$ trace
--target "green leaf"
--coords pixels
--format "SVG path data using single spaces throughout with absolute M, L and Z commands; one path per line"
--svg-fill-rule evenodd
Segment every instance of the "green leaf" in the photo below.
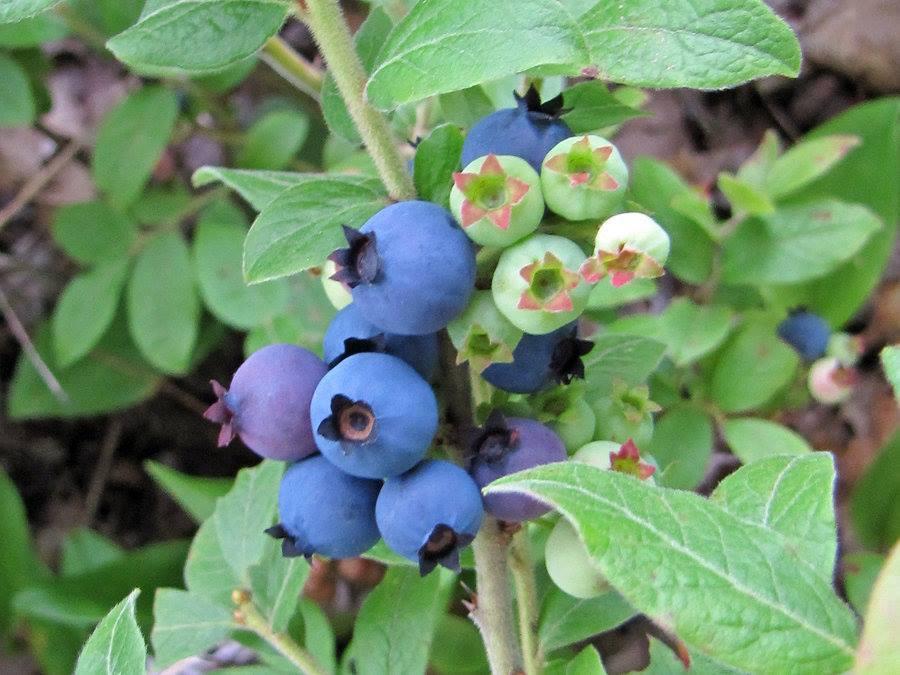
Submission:
M 215 202 L 201 216 L 195 232 L 193 258 L 200 291 L 205 304 L 212 314 L 228 325 L 245 331 L 271 321 L 287 309 L 290 298 L 290 286 L 284 279 L 250 286 L 245 283 L 241 271 L 244 238 L 247 232 L 247 226 L 242 212 L 227 202 Z
M 612 308 L 653 297 L 657 291 L 656 282 L 652 279 L 634 279 L 630 283 L 616 288 L 610 283 L 598 283 L 592 288 L 588 301 L 588 310 L 594 310 Z
M 769 195 L 775 200 L 795 192 L 827 172 L 861 142 L 859 137 L 850 135 L 833 135 L 820 138 L 802 141 L 790 149 L 783 155 L 774 161 L 766 177 L 766 188 Z
M 0 6 L 0 23 L 13 23 L 40 13 L 57 4 L 61 0 L 5 0 L 3 6 Z
M 677 366 L 682 367 L 689 365 L 710 353 L 725 341 L 732 328 L 732 313 L 727 307 L 712 305 L 699 306 L 686 298 L 676 298 L 666 309 L 662 316 L 659 335 L 653 336 L 667 344 L 667 353 Z
M 55 362 L 50 325 L 45 323 L 34 338 L 36 348 L 65 391 L 68 399 L 63 403 L 56 398 L 25 355 L 20 355 L 12 381 L 7 405 L 9 415 L 15 419 L 89 416 L 129 407 L 151 396 L 159 384 L 160 378 L 143 359 L 130 339 L 121 312 L 93 351 L 87 356 L 68 368 L 59 368 Z
M 230 478 L 212 478 L 187 475 L 158 462 L 148 460 L 143 464 L 146 471 L 160 487 L 191 515 L 196 522 L 201 523 L 212 515 L 217 499 L 227 493 L 234 483 Z
M 430 647 L 439 621 L 445 610 L 457 576 L 442 568 L 422 578 L 417 569 L 410 567 L 390 567 L 384 578 L 365 600 L 358 614 L 351 643 L 347 648 L 346 662 L 361 675 L 425 672 Z
M 386 109 L 433 95 L 455 91 L 544 64 L 573 64 L 586 61 L 586 49 L 575 44 L 576 24 L 567 10 L 552 0 L 493 0 L 489 12 L 479 3 L 461 4 L 452 0 L 438 0 L 418 4 L 400 21 L 388 37 L 380 52 L 367 86 L 367 95 L 376 106 Z
M 459 128 L 448 123 L 437 127 L 417 145 L 414 164 L 414 180 L 417 193 L 421 199 L 439 204 L 447 208 L 452 184 L 452 174 L 460 168 L 460 160 L 464 137 Z
M 249 569 L 250 587 L 255 603 L 267 618 L 270 628 L 277 632 L 285 631 L 291 618 L 297 607 L 302 589 L 310 570 L 310 564 L 303 558 L 287 558 L 282 555 L 280 542 L 270 538 L 266 543 L 261 561 Z
M 74 576 L 88 572 L 123 558 L 126 552 L 112 541 L 95 531 L 82 527 L 69 532 L 63 544 L 61 566 L 60 571 L 63 576 Z
M 145 10 L 139 22 L 111 39 L 106 45 L 118 59 L 129 66 L 142 70 L 176 69 L 195 73 L 209 73 L 221 70 L 257 52 L 267 40 L 278 32 L 288 12 L 288 4 L 280 0 L 175 0 L 159 4 L 150 11 Z
M 464 127 L 470 127 L 480 119 L 494 111 L 494 104 L 482 86 L 474 86 L 456 91 L 448 92 L 440 95 L 438 100 L 444 117 L 448 122 Z
M 879 575 L 873 589 L 864 622 L 864 626 L 856 657 L 856 663 L 853 672 L 862 675 L 888 675 L 900 671 L 900 652 L 897 648 L 897 608 L 900 603 L 900 542 L 894 546 Z
M 881 361 L 885 374 L 893 389 L 895 398 L 900 402 L 900 345 L 891 345 L 883 348 L 880 354 Z
M 557 463 L 502 478 L 487 488 L 486 493 L 525 492 L 557 508 L 575 527 L 601 572 L 633 606 L 678 635 L 688 645 L 723 663 L 755 672 L 789 672 L 802 673 L 842 672 L 850 668 L 856 629 L 853 613 L 833 594 L 830 579 L 796 573 L 802 562 L 797 550 L 761 526 L 752 524 L 693 493 L 650 486 L 629 476 L 578 463 Z
M 590 389 L 600 392 L 611 391 L 613 382 L 619 379 L 629 385 L 635 385 L 644 382 L 660 363 L 665 351 L 665 345 L 655 340 L 638 336 L 628 335 L 605 334 L 593 339 L 594 347 L 583 359 L 586 372 L 586 380 Z
M 353 36 L 357 53 L 364 69 L 367 73 L 372 67 L 393 26 L 393 21 L 382 8 L 374 8 L 369 13 L 365 20 Z M 344 139 L 357 145 L 361 144 L 362 140 L 339 92 L 335 81 L 331 73 L 326 73 L 321 92 L 322 111 L 329 130 Z
M 446 614 L 441 619 L 436 630 L 429 661 L 429 671 L 433 671 L 441 675 L 461 675 L 466 674 L 479 675 L 489 672 L 489 666 L 480 634 L 474 624 L 469 620 L 453 614 Z
M 713 448 L 713 427 L 709 416 L 699 408 L 686 404 L 671 408 L 656 422 L 651 442 L 646 449 L 659 464 L 660 471 L 659 480 L 663 486 L 690 490 L 694 489 L 704 477 Z
M 146 86 L 128 96 L 105 116 L 100 125 L 94 150 L 92 168 L 96 184 L 109 198 L 112 204 L 121 208 L 132 204 L 140 195 L 164 149 L 168 143 L 178 116 L 178 103 L 175 93 L 160 86 Z
M 766 180 L 769 172 L 781 153 L 781 141 L 776 131 L 770 129 L 766 131 L 757 148 L 754 152 L 738 169 L 737 178 L 744 183 L 761 191 L 765 191 Z
M 189 250 L 182 236 L 174 231 L 158 235 L 149 241 L 137 258 L 127 289 L 128 318 L 131 335 L 143 354 L 154 366 L 168 373 L 184 373 L 189 369 L 199 330 L 200 309 Z
M 305 142 L 309 129 L 309 121 L 306 115 L 298 111 L 289 109 L 272 111 L 255 122 L 248 130 L 244 139 L 244 144 L 236 158 L 236 165 L 245 169 L 262 169 L 278 170 L 286 168 Z
M 733 453 L 746 465 L 776 455 L 803 455 L 813 451 L 803 437 L 792 430 L 772 421 L 746 417 L 726 420 L 722 426 L 726 441 Z
M 380 183 L 373 178 L 331 175 L 305 181 L 283 192 L 263 209 L 248 233 L 244 247 L 244 277 L 251 282 L 260 282 L 292 274 L 322 263 L 328 254 L 345 243 L 341 225 L 358 227 L 387 204 L 387 198 Z
M 337 669 L 336 648 L 334 631 L 327 616 L 318 604 L 308 599 L 301 598 L 299 602 L 299 609 L 303 620 L 304 646 L 317 662 L 329 673 L 334 673 Z
M 164 668 L 186 657 L 204 653 L 225 639 L 235 627 L 232 620 L 232 611 L 212 602 L 201 596 L 184 591 L 168 588 L 161 588 L 156 591 L 154 606 L 154 621 L 151 639 L 157 668 Z
M 188 215 L 193 215 L 194 208 L 191 202 L 191 195 L 183 185 L 176 183 L 176 185 L 163 187 L 149 186 L 129 209 L 129 213 L 140 223 L 155 228 L 166 225 L 177 226 Z
M 107 37 L 126 29 L 138 20 L 141 14 L 141 10 L 144 5 L 144 0 L 67 0 L 67 4 L 72 12 L 83 21 L 97 28 L 103 35 Z M 148 0 L 147 5 L 152 3 Z
M 604 83 L 597 80 L 577 83 L 563 91 L 564 109 L 569 110 L 561 116 L 574 134 L 592 132 L 621 123 L 629 119 L 647 115 L 648 113 L 624 104 L 610 92 Z
M 568 662 L 566 669 L 566 675 L 606 675 L 606 671 L 600 658 L 599 654 L 595 648 L 591 646 L 586 646 L 580 653 Z
M 885 562 L 885 556 L 867 551 L 859 551 L 842 555 L 842 566 L 844 574 L 844 583 L 850 603 L 861 617 L 865 615 L 876 579 Z
M 54 239 L 67 254 L 82 264 L 89 265 L 126 257 L 137 236 L 137 225 L 127 216 L 103 202 L 96 201 L 67 205 L 62 207 L 56 211 L 51 227 Z
M 834 508 L 835 471 L 833 457 L 828 453 L 821 452 L 797 456 L 779 456 L 771 457 L 741 468 L 721 481 L 710 498 L 738 517 L 750 523 L 760 525 L 782 536 L 784 545 L 794 549 L 803 563 L 804 568 L 811 568 L 826 581 L 831 582 L 836 554 L 836 528 Z
M 759 191 L 754 186 L 727 172 L 721 172 L 718 177 L 718 186 L 736 212 L 754 215 L 767 215 L 773 213 L 775 208 L 766 194 Z
M 64 368 L 70 366 L 91 351 L 100 339 L 114 318 L 128 270 L 128 259 L 103 262 L 95 268 L 73 278 L 62 292 L 53 313 L 52 320 L 53 337 L 57 363 Z
M 36 106 L 27 74 L 17 62 L 0 52 L 0 128 L 29 126 L 34 120 L 36 116 Z M 4 9 L 0 9 L 1 15 Z
M 184 570 L 184 579 L 188 590 L 195 594 L 200 595 L 228 609 L 234 608 L 231 596 L 232 591 L 242 583 L 233 571 L 225 557 L 220 544 L 215 518 L 211 517 L 202 523 L 191 544 Z
M 685 670 L 685 666 L 672 649 L 656 638 L 649 636 L 650 648 L 650 665 L 641 672 L 645 675 L 671 675 Z M 720 675 L 741 674 L 745 672 L 727 667 L 717 663 L 695 650 L 689 650 L 691 675 Z
M 41 568 L 32 545 L 25 508 L 15 485 L 4 470 L 0 469 L 0 507 L 4 516 L 0 524 L 0 635 L 5 636 L 10 627 L 11 613 L 11 604 L 13 596 L 30 582 Z
M 238 579 L 245 583 L 249 582 L 249 568 L 259 562 L 269 538 L 264 534 L 264 530 L 272 525 L 275 516 L 279 484 L 284 470 L 284 465 L 278 462 L 264 461 L 252 468 L 242 469 L 237 475 L 234 486 L 228 494 L 219 499 L 213 516 L 222 553 Z
M 577 599 L 553 586 L 544 596 L 539 619 L 539 635 L 541 646 L 546 653 L 586 639 L 619 626 L 636 614 L 635 610 L 616 591 L 609 591 L 592 599 Z
M 135 589 L 109 612 L 98 625 L 86 643 L 78 659 L 74 675 L 95 675 L 99 673 L 134 673 L 143 672 L 146 668 L 147 649 L 135 618 L 135 601 L 141 590 Z
M 68 34 L 68 28 L 61 18 L 53 14 L 49 13 L 24 19 L 13 24 L 5 23 L 0 23 L 0 46 L 11 48 L 39 47 L 41 44 L 61 39 Z
M 715 246 L 709 235 L 694 219 L 687 217 L 672 208 L 673 200 L 682 195 L 694 196 L 691 189 L 671 168 L 656 160 L 641 156 L 633 162 L 630 181 L 630 198 L 649 211 L 650 215 L 666 230 L 671 240 L 671 252 L 665 267 L 681 280 L 694 284 L 699 284 L 706 280 L 711 272 Z
M 724 242 L 723 279 L 726 283 L 759 285 L 797 283 L 824 276 L 855 255 L 872 235 L 882 227 L 882 223 L 876 214 L 864 206 L 829 199 L 798 206 L 784 207 L 769 216 L 745 220 L 735 233 Z
M 649 87 L 686 87 L 713 89 L 733 86 L 764 75 L 797 76 L 801 61 L 800 46 L 789 27 L 762 2 L 755 0 L 712 0 L 701 3 L 690 1 L 635 0 L 622 4 L 598 2 L 579 19 L 591 65 L 596 65 L 602 79 Z
M 880 450 L 874 462 L 868 468 L 863 476 L 855 485 L 851 499 L 851 517 L 857 534 L 861 541 L 872 548 L 887 549 L 900 538 L 900 474 L 895 470 L 900 464 L 900 431 Z
M 322 178 L 320 174 L 306 174 L 289 172 L 267 171 L 252 171 L 209 166 L 198 169 L 193 176 L 193 184 L 197 187 L 203 187 L 216 182 L 220 182 L 235 191 L 253 207 L 257 212 L 261 211 L 279 195 L 288 188 L 301 183 Z
M 746 324 L 723 349 L 712 373 L 711 392 L 712 399 L 726 412 L 738 412 L 758 408 L 766 403 L 792 380 L 800 359 L 794 350 L 778 338 L 773 325 L 767 321 L 755 321 Z

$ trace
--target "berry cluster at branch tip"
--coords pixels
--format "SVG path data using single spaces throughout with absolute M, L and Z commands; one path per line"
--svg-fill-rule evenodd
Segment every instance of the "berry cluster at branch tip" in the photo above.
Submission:
M 634 445 L 648 442 L 656 409 L 646 389 L 614 382 L 612 395 L 591 406 L 587 400 L 593 342 L 579 335 L 579 321 L 594 286 L 604 282 L 618 287 L 634 279 L 661 276 L 669 251 L 669 236 L 648 215 L 621 212 L 629 173 L 617 149 L 600 135 L 573 135 L 563 120 L 560 98 L 542 104 L 533 88 L 511 109 L 494 112 L 472 126 L 462 149 L 461 170 L 453 174 L 448 209 L 419 199 L 394 203 L 382 209 L 359 227 L 343 227 L 346 244 L 323 261 L 323 281 L 329 300 L 339 310 L 324 334 L 322 359 L 303 348 L 285 344 L 269 345 L 250 355 L 233 376 L 229 389 L 213 382 L 217 399 L 205 416 L 221 425 L 220 446 L 237 436 L 261 457 L 290 462 L 281 482 L 278 500 L 279 521 L 266 532 L 281 540 L 284 556 L 354 557 L 368 552 L 381 538 L 391 551 L 417 565 L 423 576 L 439 565 L 458 571 L 464 563 L 460 552 L 475 539 L 486 513 L 508 525 L 539 518 L 555 519 L 551 506 L 523 493 L 482 494 L 482 488 L 502 477 L 543 465 L 572 459 L 648 479 L 653 472 Z M 457 350 L 457 363 L 466 362 L 492 396 L 474 411 L 482 426 L 464 430 L 446 407 L 450 397 L 440 366 L 440 332 L 445 330 Z M 558 553 L 582 546 L 567 520 L 559 518 L 551 536 L 558 546 L 548 547 L 547 568 L 561 589 L 584 598 L 606 585 L 582 559 L 588 554 L 577 550 L 561 562 Z

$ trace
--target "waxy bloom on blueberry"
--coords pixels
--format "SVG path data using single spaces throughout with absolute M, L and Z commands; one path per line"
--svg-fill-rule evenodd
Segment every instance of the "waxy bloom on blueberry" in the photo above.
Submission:
M 541 183 L 545 201 L 549 209 L 569 220 L 573 221 L 604 218 L 615 212 L 623 202 L 628 180 L 628 170 L 617 149 L 606 139 L 591 134 L 564 140 L 555 146 L 544 159 L 541 170 Z
M 555 384 L 569 384 L 574 379 L 584 379 L 584 365 L 581 359 L 593 348 L 594 342 L 577 338 L 577 324 L 573 322 L 558 329 L 542 335 L 524 334 L 512 353 L 512 363 L 495 363 L 483 371 L 482 375 L 487 382 L 500 389 L 511 392 L 524 394 L 533 393 Z
M 666 232 L 651 218 L 641 213 L 631 212 L 616 215 L 606 220 L 598 230 L 595 242 L 594 255 L 585 262 L 581 269 L 581 274 L 588 283 L 597 283 L 606 276 L 610 276 L 613 286 L 619 287 L 636 278 L 653 278 L 661 276 L 664 272 L 663 267 L 668 257 L 670 249 L 670 241 Z
M 555 235 L 535 234 L 505 250 L 500 258 L 492 280 L 492 291 L 497 308 L 515 325 L 527 333 L 536 334 L 548 333 L 576 319 L 585 308 L 590 290 L 580 277 L 578 271 L 586 257 L 575 242 Z
M 462 165 L 466 166 L 476 159 L 489 154 L 514 156 L 523 158 L 537 173 L 547 152 L 559 142 L 571 135 L 571 129 L 558 117 L 562 112 L 562 96 L 557 97 L 542 104 L 537 90 L 532 85 L 524 97 L 515 94 L 517 104 L 516 108 L 498 110 L 479 120 L 469 131 L 464 141 L 461 158 Z
M 203 413 L 205 418 L 222 425 L 218 440 L 219 447 L 227 446 L 236 435 L 252 450 L 263 457 L 287 461 L 297 460 L 314 453 L 316 449 L 309 418 L 310 403 L 316 388 L 327 369 L 321 359 L 303 348 L 288 344 L 268 345 L 253 353 L 235 372 L 228 390 L 216 381 L 211 383 L 218 400 Z
M 386 333 L 362 317 L 355 304 L 350 304 L 337 313 L 327 328 L 323 342 L 324 358 L 330 369 L 353 354 L 369 352 L 382 352 L 398 357 L 413 367 L 424 378 L 429 379 L 436 369 L 438 361 L 438 338 L 436 334 L 418 335 L 398 335 Z
M 463 469 L 446 461 L 427 460 L 402 475 L 386 480 L 376 503 L 376 517 L 378 526 L 386 544 L 396 553 L 410 560 L 418 562 L 420 572 L 423 576 L 439 565 L 460 572 L 459 554 L 461 549 L 471 543 L 480 528 L 484 513 L 481 496 L 478 487 Z
M 288 557 L 303 555 L 308 557 L 315 553 L 334 558 L 355 557 L 365 552 L 379 540 L 379 534 L 375 518 L 375 505 L 381 485 L 379 481 L 358 478 L 342 472 L 319 454 L 294 464 L 285 472 L 280 485 L 278 501 L 279 524 L 265 531 L 270 535 L 282 539 L 282 553 Z
M 407 201 L 390 205 L 373 216 L 358 231 L 344 227 L 349 247 L 337 250 L 330 256 L 339 269 L 333 278 L 347 284 L 352 290 L 353 300 L 363 317 L 386 332 L 403 335 L 420 335 L 437 332 L 465 308 L 474 288 L 475 274 L 475 255 L 472 244 L 447 211 L 438 205 L 422 201 Z
M 798 310 L 791 313 L 789 317 L 780 323 L 777 330 L 779 337 L 789 344 L 805 359 L 811 361 L 822 357 L 826 352 L 831 334 L 831 328 L 824 318 L 812 312 L 804 310 Z
M 513 156 L 499 156 L 490 154 L 472 162 L 461 172 L 454 173 L 450 199 L 451 210 L 469 237 L 474 241 L 485 246 L 507 246 L 535 231 L 543 217 L 544 207 L 538 174 L 523 160 Z
M 437 401 L 429 385 L 407 364 L 394 356 L 378 353 L 360 353 L 343 360 L 324 376 L 316 389 L 311 405 L 311 418 L 317 446 L 325 457 L 343 471 L 363 478 L 385 478 L 397 475 L 411 468 L 424 457 L 437 429 L 438 417 Z
M 471 448 L 473 455 L 470 465 L 470 471 L 478 486 L 483 487 L 504 476 L 541 465 L 565 460 L 567 456 L 563 443 L 551 429 L 534 420 L 522 418 L 506 418 L 495 410 L 488 419 L 483 428 L 479 429 Z M 550 510 L 549 506 L 529 495 L 512 493 L 488 494 L 484 499 L 485 509 L 496 518 L 510 523 L 537 518 Z

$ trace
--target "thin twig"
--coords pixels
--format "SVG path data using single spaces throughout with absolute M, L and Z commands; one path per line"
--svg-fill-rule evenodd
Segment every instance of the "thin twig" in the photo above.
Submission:
M 4 207 L 0 211 L 0 230 L 4 227 L 18 212 L 34 199 L 53 178 L 74 159 L 83 146 L 81 140 L 71 140 L 64 148 L 49 161 L 23 185 L 18 194 Z
M 26 356 L 55 398 L 62 404 L 67 404 L 70 400 L 60 383 L 42 358 L 28 335 L 27 331 L 16 314 L 5 293 L 0 288 L 0 309 L 11 332 L 16 339 Z
M 85 526 L 89 526 L 93 520 L 100 503 L 101 498 L 110 473 L 115 452 L 121 441 L 123 426 L 119 418 L 115 417 L 110 419 L 102 441 L 99 455 L 96 462 L 90 484 L 85 498 L 83 516 L 83 522 Z
M 527 526 L 513 536 L 509 551 L 509 563 L 516 591 L 519 626 L 519 632 L 523 654 L 524 667 L 526 675 L 540 675 L 543 669 L 543 661 L 538 632 L 539 611 L 533 561 L 530 550 L 531 546 Z
M 280 36 L 275 36 L 267 41 L 260 55 L 261 60 L 271 67 L 277 74 L 315 100 L 320 101 L 320 96 L 323 80 L 323 74 L 321 69 L 311 63 L 300 55 L 285 41 Z

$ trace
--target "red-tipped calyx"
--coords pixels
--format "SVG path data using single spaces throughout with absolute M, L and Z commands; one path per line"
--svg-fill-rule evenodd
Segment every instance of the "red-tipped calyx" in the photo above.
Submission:
M 620 448 L 618 451 L 610 453 L 610 464 L 611 470 L 636 476 L 642 481 L 648 478 L 655 472 L 656 467 L 642 461 L 640 455 L 639 451 L 633 440 L 629 438 Z
M 520 275 L 528 284 L 528 288 L 522 293 L 518 305 L 518 309 L 541 310 L 552 312 L 561 312 L 572 311 L 574 307 L 571 292 L 580 284 L 580 277 L 578 273 L 567 269 L 559 258 L 547 251 L 542 261 L 536 261 L 521 268 Z
M 619 188 L 619 183 L 611 174 L 606 171 L 606 165 L 613 151 L 613 146 L 609 144 L 595 148 L 591 147 L 590 139 L 586 134 L 582 139 L 573 144 L 569 150 L 561 152 L 545 160 L 543 167 L 551 171 L 568 176 L 571 187 L 582 186 L 589 189 L 604 191 L 613 191 Z
M 621 287 L 636 278 L 655 278 L 664 274 L 664 267 L 647 254 L 623 245 L 616 251 L 599 251 L 593 256 L 585 261 L 580 268 L 580 274 L 587 283 L 596 284 L 609 274 L 613 287 Z
M 221 426 L 217 441 L 218 447 L 225 447 L 233 440 L 236 435 L 233 422 L 234 414 L 227 405 L 226 398 L 227 390 L 217 381 L 211 379 L 210 383 L 217 400 L 204 412 L 203 417 Z
M 468 228 L 485 217 L 500 229 L 505 231 L 509 228 L 513 207 L 521 203 L 531 186 L 526 182 L 508 175 L 496 155 L 488 154 L 477 173 L 458 172 L 453 174 L 454 185 L 466 197 L 462 203 L 460 216 L 462 228 Z

